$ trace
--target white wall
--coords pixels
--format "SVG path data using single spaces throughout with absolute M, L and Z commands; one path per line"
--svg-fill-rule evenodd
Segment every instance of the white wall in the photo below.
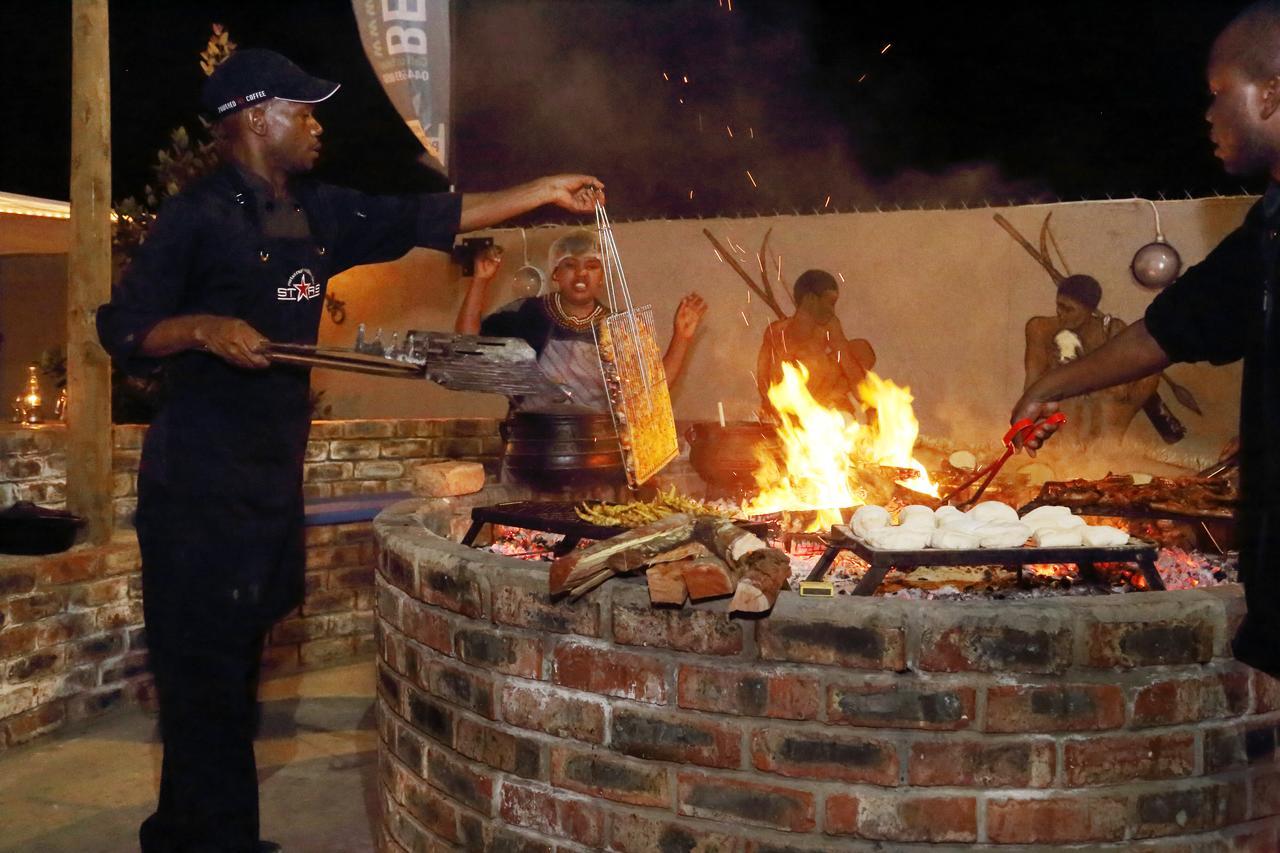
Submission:
M 912 389 L 923 434 L 988 445 L 997 440 L 1023 384 L 1024 325 L 1028 317 L 1054 313 L 1054 290 L 1048 275 L 991 217 L 1000 212 L 1035 245 L 1046 213 L 1071 271 L 1091 273 L 1103 284 L 1102 310 L 1129 321 L 1139 318 L 1153 295 L 1133 282 L 1128 267 L 1135 251 L 1155 237 L 1154 218 L 1148 202 L 1092 202 L 951 211 L 914 211 L 624 223 L 614 227 L 632 293 L 639 302 L 652 302 L 660 329 L 667 329 L 680 294 L 696 288 L 711 305 L 674 398 L 678 419 L 714 419 L 721 401 L 730 420 L 750 419 L 758 403 L 751 375 L 763 328 L 773 316 L 757 297 L 748 304 L 745 285 L 714 253 L 702 230 L 708 227 L 724 244 L 730 239 L 748 252 L 747 271 L 758 271 L 754 256 L 769 228 L 771 249 L 783 256 L 783 275 L 789 282 L 810 266 L 844 274 L 845 282 L 837 311 L 848 335 L 870 338 L 880 358 L 876 372 Z M 419 250 L 398 262 L 350 271 L 330 285 L 347 302 L 348 320 L 341 328 L 325 320 L 322 341 L 350 345 L 358 321 L 389 329 L 450 329 L 463 291 L 456 271 L 440 253 Z M 338 416 L 500 415 L 505 407 L 500 397 L 449 392 L 428 383 L 316 372 L 315 381 Z M 1206 414 L 1200 418 L 1164 396 L 1192 433 L 1172 451 L 1163 447 L 1140 413 L 1129 435 L 1155 455 L 1190 465 L 1210 456 L 1236 429 L 1240 366 L 1177 365 L 1169 373 L 1194 392 Z M 1252 198 L 1159 202 L 1163 233 L 1190 266 L 1242 220 Z M 511 298 L 509 275 L 523 262 L 519 230 L 489 231 L 507 250 L 491 308 Z M 528 230 L 531 261 L 541 264 L 550 243 L 564 228 Z

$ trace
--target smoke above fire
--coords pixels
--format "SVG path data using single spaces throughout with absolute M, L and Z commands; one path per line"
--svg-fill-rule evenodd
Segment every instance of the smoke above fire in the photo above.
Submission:
M 484 3 L 458 4 L 454 96 L 456 174 L 463 189 L 486 189 L 552 171 L 590 171 L 606 182 L 617 218 L 641 218 L 866 209 L 879 205 L 928 206 L 1030 195 L 1033 186 L 1007 181 L 992 164 L 973 163 L 935 174 L 919 169 L 876 175 L 862 164 L 875 157 L 878 134 L 872 109 L 850 115 L 841 87 L 878 86 L 877 101 L 892 100 L 891 84 L 873 76 L 859 81 L 861 67 L 875 68 L 877 49 L 834 70 L 821 68 L 803 13 L 790 10 L 785 16 L 763 4 L 729 10 L 725 2 L 625 2 L 621 0 L 530 4 L 508 0 L 488 0 Z

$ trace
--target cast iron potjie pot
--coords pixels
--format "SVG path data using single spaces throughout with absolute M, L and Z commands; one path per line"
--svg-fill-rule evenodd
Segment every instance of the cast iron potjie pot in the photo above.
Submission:
M 754 490 L 756 484 L 754 472 L 758 466 L 757 449 L 766 449 L 781 460 L 781 449 L 774 426 L 755 422 L 728 423 L 724 427 L 715 421 L 693 423 L 686 431 L 685 437 L 690 446 L 690 464 L 708 486 L 731 491 L 741 492 Z
M 546 487 L 581 486 L 625 483 L 626 479 L 621 451 L 611 415 L 590 413 L 515 412 L 503 422 L 501 429 L 504 440 L 504 465 L 513 477 L 530 485 Z

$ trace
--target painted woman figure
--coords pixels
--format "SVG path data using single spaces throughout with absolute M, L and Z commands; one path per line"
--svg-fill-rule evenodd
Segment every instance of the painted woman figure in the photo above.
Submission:
M 538 357 L 538 364 L 550 379 L 569 391 L 569 400 L 550 395 L 527 396 L 513 401 L 513 411 L 574 410 L 601 413 L 609 411 L 592 325 L 609 311 L 604 302 L 604 267 L 597 235 L 589 230 L 576 230 L 557 239 L 549 249 L 548 262 L 553 288 L 547 295 L 517 299 L 480 320 L 487 296 L 487 289 L 502 262 L 493 254 L 478 259 L 475 277 L 469 285 L 454 328 L 458 333 L 520 338 L 530 343 Z M 697 293 L 684 295 L 676 311 L 671 340 L 662 360 L 668 384 L 673 385 L 683 369 L 690 344 L 707 306 Z

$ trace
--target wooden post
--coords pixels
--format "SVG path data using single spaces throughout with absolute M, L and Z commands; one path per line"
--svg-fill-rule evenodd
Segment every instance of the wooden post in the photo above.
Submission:
M 67 507 L 88 519 L 87 538 L 93 544 L 106 543 L 112 535 L 112 444 L 110 360 L 98 342 L 94 322 L 96 307 L 109 299 L 111 279 L 111 177 L 108 0 L 72 0 L 72 66 L 70 195 L 72 242 L 69 258 L 67 380 Z

